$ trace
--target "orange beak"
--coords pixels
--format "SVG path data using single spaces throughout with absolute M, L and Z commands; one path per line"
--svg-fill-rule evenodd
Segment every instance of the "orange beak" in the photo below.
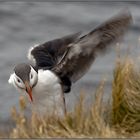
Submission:
M 33 102 L 32 93 L 32 89 L 29 85 L 27 81 L 25 81 L 26 90 L 29 96 L 31 101 Z

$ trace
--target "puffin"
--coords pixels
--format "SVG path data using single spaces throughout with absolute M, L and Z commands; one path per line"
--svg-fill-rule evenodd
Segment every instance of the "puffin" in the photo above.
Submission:
M 13 72 L 10 76 L 8 82 L 14 86 L 21 94 L 28 95 L 27 98 L 29 98 L 30 103 L 36 105 L 39 109 L 43 110 L 49 114 L 51 113 L 64 115 L 67 112 L 65 98 L 65 94 L 70 92 L 72 85 L 84 76 L 88 71 L 92 65 L 95 59 L 101 54 L 105 54 L 109 49 L 110 51 L 111 46 L 116 46 L 116 42 L 121 39 L 129 28 L 132 22 L 132 16 L 129 10 L 123 10 L 107 20 L 101 24 L 97 26 L 92 30 L 86 34 L 82 34 L 81 32 L 71 34 L 61 37 L 56 38 L 41 44 L 37 44 L 29 49 L 27 56 L 29 60 L 29 63 L 20 63 L 14 66 Z

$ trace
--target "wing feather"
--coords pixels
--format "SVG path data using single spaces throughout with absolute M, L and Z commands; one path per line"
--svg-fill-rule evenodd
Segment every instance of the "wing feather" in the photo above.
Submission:
M 123 36 L 123 35 L 127 30 L 129 26 L 132 21 L 132 17 L 129 11 L 123 11 L 116 16 L 108 20 L 107 21 L 96 28 L 88 34 L 82 37 L 75 42 L 76 43 L 71 44 L 69 49 L 59 64 L 56 65 L 52 70 L 56 73 L 62 77 L 67 76 L 73 82 L 75 82 L 81 78 L 87 71 L 91 66 L 93 62 L 98 54 L 99 53 L 101 53 L 110 48 L 109 46 L 115 41 L 121 37 Z
M 77 39 L 80 34 L 80 32 L 77 33 L 65 36 L 61 38 L 55 39 L 36 46 L 31 48 L 28 53 L 28 58 L 32 63 L 33 64 L 39 69 L 50 69 L 52 68 L 62 60 L 65 55 L 67 51 L 69 46 L 68 45 L 72 43 Z

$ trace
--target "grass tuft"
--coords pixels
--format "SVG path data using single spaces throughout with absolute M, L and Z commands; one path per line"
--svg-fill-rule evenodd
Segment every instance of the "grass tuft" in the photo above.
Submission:
M 140 131 L 140 72 L 138 68 L 134 62 L 131 58 L 126 58 L 123 63 L 120 59 L 117 62 L 114 72 L 114 77 L 112 89 L 112 100 L 113 98 L 112 105 L 112 123 L 119 128 L 123 128 L 123 132 L 128 132 L 135 133 L 138 131 Z

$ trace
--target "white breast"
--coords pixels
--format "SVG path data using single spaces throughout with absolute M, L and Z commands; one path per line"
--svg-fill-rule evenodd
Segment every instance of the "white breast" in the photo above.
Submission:
M 37 85 L 33 88 L 33 107 L 34 109 L 42 114 L 42 113 L 46 113 L 50 115 L 52 113 L 58 114 L 60 115 L 64 115 L 64 106 L 62 98 L 62 88 L 59 82 L 59 80 L 57 76 L 55 74 L 48 70 L 39 70 L 38 73 L 38 81 Z

